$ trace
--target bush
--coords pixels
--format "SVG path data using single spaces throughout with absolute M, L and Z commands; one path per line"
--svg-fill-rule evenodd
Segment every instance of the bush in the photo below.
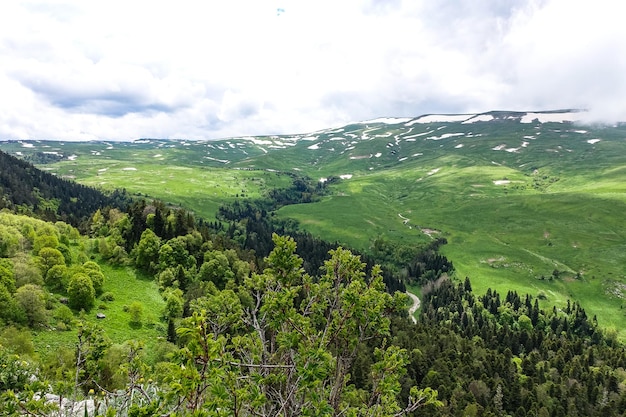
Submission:
M 71 328 L 74 321 L 74 316 L 71 310 L 68 306 L 62 304 L 55 310 L 54 317 L 57 321 L 57 328 L 61 329 L 60 323 L 61 325 L 62 323 L 64 327 L 69 330 Z
M 131 323 L 136 324 L 141 324 L 141 322 L 143 314 L 143 306 L 140 302 L 136 301 L 135 301 L 130 305 L 129 310 L 129 311 L 131 318 Z
M 106 292 L 104 293 L 103 293 L 101 297 L 100 297 L 102 301 L 112 302 L 115 298 L 113 293 L 111 292 Z
M 93 306 L 95 299 L 95 292 L 92 281 L 86 274 L 78 273 L 73 276 L 70 280 L 68 287 L 69 303 L 71 307 L 77 310 L 83 309 L 88 310 Z

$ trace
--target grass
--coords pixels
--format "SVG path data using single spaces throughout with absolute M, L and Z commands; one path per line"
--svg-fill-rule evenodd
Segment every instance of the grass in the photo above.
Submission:
M 339 187 L 335 195 L 319 203 L 286 207 L 280 210 L 280 216 L 298 218 L 307 229 L 320 236 L 330 236 L 349 245 L 364 248 L 378 235 L 383 234 L 391 239 L 417 244 L 427 238 L 419 231 L 420 227 L 439 231 L 448 241 L 441 251 L 454 262 L 458 278 L 470 277 L 474 290 L 480 294 L 492 287 L 503 294 L 510 290 L 537 295 L 540 291 L 548 295 L 548 299 L 542 302 L 543 306 L 564 305 L 568 299 L 577 300 L 585 307 L 590 315 L 597 315 L 601 325 L 623 329 L 626 324 L 622 298 L 609 295 L 609 289 L 616 287 L 606 282 L 621 283 L 626 280 L 623 269 L 626 251 L 626 234 L 622 222 L 626 206 L 622 199 L 606 198 L 603 194 L 579 193 L 537 193 L 529 191 L 512 195 L 490 182 L 494 172 L 489 168 L 478 178 L 461 171 L 458 182 L 451 181 L 452 173 L 435 174 L 426 182 L 415 182 L 413 174 L 376 181 L 368 177 L 353 180 L 357 185 Z M 473 184 L 480 184 L 479 193 L 459 194 L 458 189 L 465 187 L 471 190 Z M 549 280 L 554 270 L 560 271 L 560 279 Z M 398 213 L 410 220 L 404 225 Z M 351 190 L 353 194 L 343 195 Z
M 287 186 L 292 181 L 288 176 L 266 171 L 248 171 L 209 167 L 197 167 L 170 165 L 139 158 L 131 164 L 129 160 L 95 160 L 82 158 L 75 161 L 68 161 L 54 166 L 53 172 L 63 176 L 71 176 L 81 183 L 103 189 L 125 188 L 131 192 L 149 198 L 161 199 L 167 203 L 183 206 L 206 219 L 212 219 L 221 204 L 240 198 L 261 198 L 268 189 Z
M 113 343 L 122 343 L 128 340 L 142 340 L 146 346 L 148 357 L 160 339 L 164 338 L 166 334 L 166 326 L 160 319 L 164 304 L 155 281 L 130 267 L 112 266 L 105 263 L 99 263 L 105 276 L 104 292 L 112 292 L 115 300 L 109 302 L 97 299 L 95 307 L 84 315 L 85 320 L 96 323 L 102 327 Z M 76 325 L 73 330 L 65 331 L 44 330 L 35 332 L 33 338 L 37 352 L 42 353 L 62 347 L 73 348 L 77 340 Z M 134 300 L 140 302 L 143 307 L 143 317 L 139 326 L 131 322 L 129 313 L 125 311 L 125 306 L 129 306 Z M 95 318 L 97 313 L 104 313 L 107 317 L 103 319 Z
M 207 143 L 158 142 L 125 144 L 65 144 L 37 142 L 32 151 L 55 150 L 79 156 L 73 161 L 66 160 L 42 167 L 90 185 L 126 187 L 129 191 L 158 198 L 187 207 L 208 218 L 222 201 L 231 201 L 239 195 L 258 197 L 267 189 L 288 184 L 290 178 L 267 170 L 298 172 L 315 178 L 353 174 L 331 188 L 332 194 L 316 203 L 288 206 L 276 213 L 280 217 L 297 219 L 310 233 L 366 251 L 377 236 L 415 246 L 439 236 L 449 240 L 441 251 L 453 261 L 458 278 L 469 276 L 477 294 L 490 287 L 504 293 L 509 290 L 536 295 L 541 292 L 547 296 L 541 306 L 564 305 L 569 298 L 580 302 L 590 315 L 597 315 L 600 325 L 618 329 L 621 339 L 626 339 L 625 293 L 619 288 L 626 283 L 626 229 L 623 222 L 626 202 L 626 128 L 622 126 L 576 126 L 554 123 L 534 124 L 500 121 L 465 125 L 458 123 L 437 123 L 411 126 L 357 125 L 306 135 L 307 139 L 294 142 L 289 138 L 263 138 L 262 144 L 236 139 Z M 24 152 L 30 151 L 18 143 L 6 143 L 2 149 Z M 556 269 L 560 273 L 558 279 L 548 279 Z M 442 138 L 445 133 L 460 133 L 464 134 Z

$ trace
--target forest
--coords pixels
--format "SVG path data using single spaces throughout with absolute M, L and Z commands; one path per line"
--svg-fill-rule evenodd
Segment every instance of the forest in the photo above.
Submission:
M 292 189 L 274 191 L 265 201 L 241 201 L 221 207 L 218 220 L 209 223 L 180 207 L 172 207 L 160 201 L 137 200 L 120 205 L 102 197 L 87 217 L 54 205 L 45 213 L 38 209 L 43 201 L 60 199 L 86 188 L 68 181 L 37 201 L 18 200 L 16 195 L 32 195 L 48 178 L 26 164 L 21 179 L 3 184 L 5 208 L 0 214 L 0 405 L 3 415 L 158 416 L 527 416 L 617 416 L 626 413 L 626 352 L 614 333 L 599 328 L 596 320 L 574 301 L 564 308 L 540 309 L 537 297 L 514 292 L 474 294 L 470 280 L 455 278 L 452 262 L 436 252 L 444 239 L 419 247 L 401 247 L 379 238 L 371 253 L 360 253 L 299 231 L 297 224 L 275 220 L 272 211 L 286 194 L 288 203 L 316 197 L 304 178 L 295 178 Z M 157 285 L 163 307 L 157 323 L 151 323 L 160 335 L 156 340 L 112 340 L 98 320 L 89 319 L 92 312 L 107 314 L 119 295 L 109 290 L 113 277 L 104 274 L 108 264 L 139 271 Z M 129 334 L 148 325 L 141 301 L 124 306 Z M 421 286 L 422 306 L 415 325 L 407 316 L 406 284 Z M 53 351 L 37 348 L 36 336 L 43 331 L 66 334 L 68 343 Z M 4 190 L 17 182 L 28 185 L 13 193 Z

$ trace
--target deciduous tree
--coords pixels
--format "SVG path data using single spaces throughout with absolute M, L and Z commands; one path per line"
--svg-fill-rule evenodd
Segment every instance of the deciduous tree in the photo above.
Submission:
M 15 296 L 16 299 L 26 314 L 28 325 L 34 327 L 44 325 L 47 321 L 47 317 L 45 307 L 45 298 L 46 296 L 44 292 L 39 286 L 32 284 L 27 284 L 17 289 Z
M 70 279 L 67 290 L 69 297 L 69 305 L 73 308 L 77 310 L 83 309 L 88 310 L 93 306 L 95 299 L 95 291 L 91 279 L 85 273 L 75 273 Z

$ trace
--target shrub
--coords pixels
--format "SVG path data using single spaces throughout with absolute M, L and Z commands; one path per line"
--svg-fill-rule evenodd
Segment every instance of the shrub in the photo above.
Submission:
M 115 300 L 114 294 L 111 292 L 106 292 L 104 293 L 103 293 L 101 297 L 100 297 L 102 301 L 111 302 Z

